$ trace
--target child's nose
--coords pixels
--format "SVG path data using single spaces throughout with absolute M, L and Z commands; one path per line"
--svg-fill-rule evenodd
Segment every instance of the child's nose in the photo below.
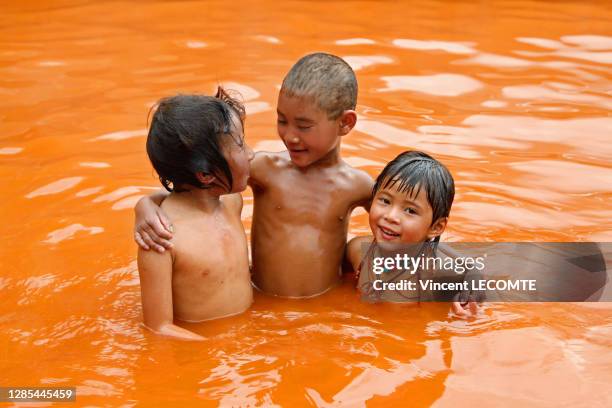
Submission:
M 295 132 L 287 130 L 285 133 L 285 140 L 290 143 L 294 144 L 298 144 L 300 142 L 300 138 L 299 137 Z
M 399 223 L 399 213 L 396 207 L 392 205 L 389 209 L 384 215 L 385 222 L 386 221 L 392 223 Z

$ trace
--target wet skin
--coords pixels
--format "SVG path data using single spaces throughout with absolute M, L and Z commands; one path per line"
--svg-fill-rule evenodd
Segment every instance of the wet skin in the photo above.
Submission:
M 355 207 L 368 205 L 373 181 L 367 173 L 353 168 L 340 159 L 340 139 L 355 126 L 356 114 L 352 111 L 344 111 L 337 119 L 330 119 L 326 113 L 320 109 L 312 98 L 307 97 L 289 96 L 281 90 L 277 107 L 277 128 L 279 136 L 288 149 L 283 153 L 258 153 L 251 163 L 251 176 L 249 181 L 254 193 L 254 206 L 252 236 L 252 278 L 255 285 L 265 293 L 286 297 L 311 297 L 323 293 L 339 282 L 350 214 Z
M 309 297 L 321 294 L 338 283 L 341 272 L 341 264 L 345 246 L 350 213 L 357 206 L 367 204 L 371 183 L 370 177 L 339 160 L 333 164 L 322 163 L 303 169 L 296 166 L 291 160 L 287 152 L 277 153 L 257 153 L 252 163 L 250 183 L 254 193 L 253 225 L 251 234 L 253 267 L 252 278 L 255 285 L 263 292 L 286 297 Z
M 247 309 L 252 303 L 252 290 L 249 280 L 249 270 L 246 237 L 240 219 L 242 200 L 239 194 L 223 196 L 220 200 L 211 201 L 197 207 L 189 192 L 170 195 L 162 204 L 162 209 L 173 219 L 174 233 L 172 249 L 161 254 L 154 251 L 147 251 L 140 249 L 138 259 L 142 291 L 145 325 L 155 331 L 161 331 L 160 327 L 174 319 L 186 321 L 202 321 L 240 313 Z
M 252 304 L 253 296 L 250 278 L 246 236 L 241 222 L 242 198 L 239 193 L 245 189 L 249 175 L 249 163 L 254 154 L 243 141 L 242 127 L 236 119 L 237 134 L 225 139 L 222 146 L 223 154 L 228 163 L 233 180 L 231 192 L 226 187 L 228 180 L 221 181 L 214 176 L 197 173 L 196 176 L 202 184 L 209 185 L 206 189 L 185 185 L 181 187 L 187 191 L 173 193 L 164 198 L 161 208 L 173 221 L 174 232 L 172 244 L 168 251 L 156 252 L 139 248 L 138 261 L 143 309 L 144 325 L 156 333 L 185 340 L 203 340 L 200 336 L 174 324 L 174 320 L 195 322 L 223 317 L 243 312 Z
M 368 207 L 373 181 L 367 173 L 353 168 L 340 159 L 340 140 L 355 126 L 356 116 L 355 111 L 344 111 L 337 119 L 331 119 L 308 97 L 288 97 L 281 90 L 278 103 L 278 134 L 288 150 L 280 153 L 258 152 L 251 163 L 249 183 L 254 192 L 254 210 L 252 228 L 252 279 L 257 288 L 269 294 L 285 297 L 311 297 L 323 293 L 339 282 L 350 213 L 358 206 Z M 170 224 L 157 207 L 165 195 L 159 193 L 140 201 L 136 208 L 136 240 L 142 248 L 151 247 L 161 251 L 170 246 L 168 240 L 173 234 L 162 224 Z M 139 234 L 146 235 L 144 240 L 138 238 Z
M 371 284 L 372 276 L 369 263 L 372 259 L 365 259 L 370 244 L 374 243 L 378 244 L 378 249 L 384 251 L 387 244 L 413 244 L 430 240 L 441 235 L 447 227 L 448 218 L 444 217 L 432 222 L 433 211 L 427 199 L 427 192 L 423 189 L 416 189 L 418 193 L 410 195 L 398 190 L 396 187 L 380 188 L 373 197 L 369 214 L 369 224 L 373 235 L 356 237 L 348 243 L 346 253 L 346 260 L 357 274 L 358 279 L 357 286 L 360 291 L 364 290 L 367 285 Z M 466 305 L 454 300 L 451 304 L 451 310 L 456 316 L 464 318 L 477 315 L 479 310 L 476 302 L 470 301 Z M 382 300 L 386 300 L 383 296 Z

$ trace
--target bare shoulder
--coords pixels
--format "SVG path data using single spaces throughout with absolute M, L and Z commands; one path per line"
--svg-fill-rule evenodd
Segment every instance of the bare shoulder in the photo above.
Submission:
M 366 207 L 370 200 L 374 181 L 368 173 L 362 170 L 353 167 L 347 164 L 341 167 L 341 173 L 346 186 L 353 194 L 353 201 L 356 206 L 362 206 Z
M 250 173 L 249 184 L 253 187 L 257 186 L 260 187 L 267 185 L 269 182 L 270 178 L 278 168 L 288 166 L 290 161 L 288 154 L 285 152 L 264 152 L 260 151 L 256 152 L 250 164 Z
M 163 254 L 153 250 L 144 250 L 139 247 L 137 258 L 138 269 L 141 276 L 144 275 L 171 273 L 173 261 L 175 256 L 174 249 L 164 251 Z
M 236 213 L 240 216 L 243 205 L 243 199 L 241 193 L 235 193 L 223 195 L 220 199 L 223 204 L 231 211 Z
M 370 236 L 359 236 L 351 239 L 347 245 L 346 253 L 346 257 L 349 262 L 352 266 L 354 270 L 357 270 L 360 263 L 365 255 L 364 246 L 372 243 L 374 237 Z
M 355 248 L 359 247 L 363 244 L 369 244 L 373 242 L 373 236 L 356 236 L 350 240 L 348 244 L 349 248 Z

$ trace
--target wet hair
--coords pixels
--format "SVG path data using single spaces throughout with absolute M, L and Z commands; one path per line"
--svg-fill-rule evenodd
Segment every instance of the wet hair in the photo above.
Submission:
M 376 180 L 372 193 L 373 198 L 380 189 L 393 187 L 397 184 L 397 190 L 410 196 L 417 196 L 421 188 L 425 190 L 428 202 L 432 209 L 432 225 L 439 219 L 449 216 L 455 193 L 454 180 L 448 169 L 441 163 L 429 155 L 419 151 L 407 151 L 402 153 L 386 165 Z M 433 239 L 439 242 L 439 236 Z
M 336 119 L 346 110 L 354 110 L 356 106 L 358 90 L 357 80 L 354 72 L 347 62 L 336 56 L 325 53 L 314 53 L 302 57 L 289 71 L 282 83 L 281 92 L 288 96 L 311 97 L 321 110 L 325 112 L 330 120 Z
M 244 127 L 245 111 L 244 106 L 236 99 L 232 97 L 220 86 L 215 96 L 195 95 L 178 95 L 161 99 L 158 103 L 151 122 L 146 143 L 147 154 L 165 190 L 179 192 L 184 191 L 183 184 L 205 189 L 211 187 L 200 182 L 196 176 L 198 172 L 215 176 L 225 189 L 231 191 L 233 183 L 230 167 L 222 152 L 222 146 L 226 138 L 230 138 L 242 147 L 243 140 L 236 140 L 233 136 L 235 125 L 232 117 L 237 116 Z

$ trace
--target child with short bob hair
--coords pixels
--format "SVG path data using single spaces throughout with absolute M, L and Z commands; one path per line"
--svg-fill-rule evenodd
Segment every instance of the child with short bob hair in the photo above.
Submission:
M 156 333 L 186 340 L 203 340 L 201 336 L 174 324 L 174 320 L 197 322 L 243 313 L 251 304 L 253 298 L 249 271 L 246 236 L 240 218 L 242 203 L 240 192 L 246 188 L 249 175 L 249 163 L 254 155 L 244 141 L 244 107 L 219 87 L 216 96 L 190 95 L 179 95 L 163 99 L 159 102 L 151 123 L 146 144 L 148 156 L 162 184 L 170 193 L 160 207 L 172 218 L 174 233 L 171 250 L 161 253 L 139 249 L 138 258 L 144 322 L 145 326 Z M 142 235 L 145 231 L 136 234 L 136 240 L 143 243 Z
M 375 278 L 370 267 L 376 251 L 393 251 L 399 249 L 402 244 L 405 250 L 408 244 L 415 244 L 411 250 L 439 257 L 436 251 L 440 237 L 446 228 L 455 193 L 455 187 L 452 175 L 444 165 L 429 155 L 419 151 L 405 151 L 387 164 L 376 180 L 372 192 L 372 201 L 369 213 L 369 220 L 372 236 L 354 238 L 348 243 L 346 255 L 348 261 L 357 273 L 359 289 L 364 297 L 377 300 L 400 302 L 409 299 L 402 297 L 402 293 L 392 291 L 388 293 L 374 290 L 373 282 Z M 475 311 L 475 302 L 463 304 L 453 301 L 453 311 L 460 315 L 468 315 Z M 401 273 L 391 278 L 397 279 Z

